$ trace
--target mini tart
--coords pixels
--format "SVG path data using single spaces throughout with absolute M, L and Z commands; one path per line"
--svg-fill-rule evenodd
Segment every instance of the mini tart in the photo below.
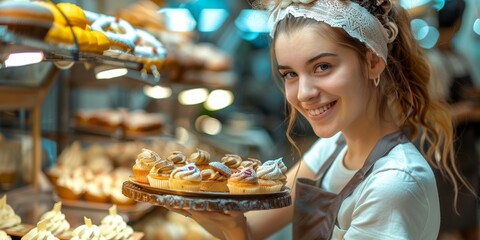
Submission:
M 169 180 L 169 188 L 176 190 L 199 191 L 200 190 L 202 179 L 200 171 L 195 164 L 191 163 L 179 168 L 174 169 L 171 174 Z

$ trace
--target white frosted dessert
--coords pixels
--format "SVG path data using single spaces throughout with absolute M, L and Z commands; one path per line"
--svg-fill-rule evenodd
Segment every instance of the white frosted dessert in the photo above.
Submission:
M 11 240 L 12 238 L 4 231 L 0 230 L 0 240 Z
M 58 238 L 54 236 L 51 232 L 46 229 L 47 227 L 47 220 L 42 220 L 38 222 L 36 227 L 32 229 L 25 235 L 20 239 L 22 240 L 58 240 Z
M 0 200 L 0 229 L 3 229 L 11 227 L 17 225 L 21 223 L 21 218 L 17 215 L 15 213 L 13 209 L 10 205 L 7 204 L 7 197 L 5 194 Z
M 96 225 L 92 224 L 92 223 L 91 219 L 85 217 L 84 220 L 85 224 L 82 225 L 74 229 L 73 234 L 74 236 L 70 239 L 73 240 L 105 240 L 104 236 L 101 233 L 100 228 Z
M 57 202 L 54 206 L 52 210 L 45 212 L 40 218 L 40 220 L 45 220 L 46 222 L 46 229 L 51 232 L 55 235 L 59 235 L 63 233 L 64 233 L 70 229 L 70 225 L 65 216 L 61 211 L 62 202 Z
M 122 216 L 117 214 L 117 209 L 115 204 L 109 210 L 109 215 L 105 216 L 101 221 L 100 229 L 103 236 L 108 240 L 124 240 L 128 239 L 132 236 L 134 232 L 132 227 L 128 226 L 122 217 Z

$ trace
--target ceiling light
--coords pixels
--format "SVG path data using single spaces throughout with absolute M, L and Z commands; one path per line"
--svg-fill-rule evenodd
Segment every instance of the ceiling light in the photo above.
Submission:
M 13 53 L 9 54 L 7 58 L 4 62 L 5 67 L 16 67 L 21 66 L 38 63 L 44 60 L 44 56 L 43 52 L 25 52 L 23 53 Z

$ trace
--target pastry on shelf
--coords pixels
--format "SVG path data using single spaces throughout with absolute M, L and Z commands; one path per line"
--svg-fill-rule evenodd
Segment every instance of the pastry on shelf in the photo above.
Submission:
M 78 171 L 74 170 L 65 171 L 61 173 L 56 182 L 55 188 L 56 192 L 60 198 L 68 200 L 78 200 L 82 198 L 85 190 L 85 184 L 86 180 L 82 176 L 78 174 Z
M 56 5 L 61 12 L 66 16 L 70 25 L 73 26 L 79 27 L 81 29 L 85 29 L 88 23 L 88 21 L 84 12 L 82 8 L 72 3 L 65 2 L 61 2 L 57 4 Z
M 16 34 L 41 40 L 43 40 L 52 25 L 54 21 L 54 16 L 50 10 L 47 7 L 26 1 L 5 1 L 0 3 L 0 25 L 5 25 L 8 30 Z
M 109 202 L 110 198 L 109 193 L 111 191 L 106 189 L 106 184 L 111 183 L 112 182 L 111 177 L 109 174 L 99 174 L 101 175 L 96 175 L 94 179 L 86 183 L 85 191 L 84 196 L 85 200 L 92 202 L 104 203 Z
M 135 28 L 128 22 L 120 18 L 116 18 L 112 16 L 101 16 L 91 24 L 91 29 L 97 31 L 104 33 L 110 41 L 110 49 L 105 52 L 105 55 L 116 56 L 123 53 L 134 53 L 135 43 L 138 37 L 136 33 Z
M 5 231 L 1 230 L 0 231 L 0 239 L 3 240 L 10 240 L 12 239 Z
M 7 202 L 7 195 L 3 195 L 3 196 L 0 200 L 0 229 L 4 229 L 19 225 L 21 222 L 21 218 L 15 213 L 13 209 Z
M 62 202 L 59 202 L 55 203 L 53 208 L 49 211 L 48 211 L 41 215 L 40 220 L 41 221 L 45 221 L 46 227 L 45 225 L 45 230 L 50 231 L 54 236 L 66 235 L 70 229 L 70 224 L 61 210 L 62 204 Z
M 127 224 L 121 215 L 117 214 L 117 207 L 115 204 L 109 208 L 109 215 L 102 218 L 100 226 L 99 226 L 101 234 L 105 237 L 106 240 L 129 239 L 133 236 L 134 232 L 132 227 Z
M 48 220 L 42 220 L 38 222 L 36 227 L 32 229 L 25 235 L 20 239 L 23 240 L 30 240 L 41 239 L 56 240 L 60 239 L 55 236 L 48 230 L 47 229 L 47 224 Z

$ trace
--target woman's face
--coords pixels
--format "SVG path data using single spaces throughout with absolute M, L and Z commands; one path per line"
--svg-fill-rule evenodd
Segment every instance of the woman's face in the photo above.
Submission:
M 363 127 L 368 127 L 372 124 L 368 120 L 368 116 L 374 116 L 375 110 L 369 96 L 369 82 L 363 71 L 356 52 L 318 34 L 318 30 L 310 25 L 303 28 L 293 31 L 288 34 L 282 32 L 277 36 L 274 48 L 278 64 L 278 70 L 284 81 L 287 101 L 301 113 L 310 123 L 317 136 L 322 137 L 330 137 L 340 131 L 357 131 Z

